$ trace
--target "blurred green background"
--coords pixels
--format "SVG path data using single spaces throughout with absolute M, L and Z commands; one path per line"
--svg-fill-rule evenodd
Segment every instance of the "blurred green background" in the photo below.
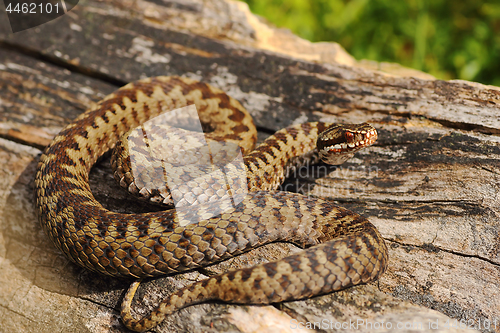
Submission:
M 276 26 L 288 28 L 298 35 L 311 41 L 336 41 L 357 59 L 366 59 L 389 62 L 394 62 L 429 73 L 440 79 L 462 79 L 500 86 L 500 0 L 454 0 L 285 0 L 243 0 L 250 5 L 252 12 L 265 18 Z

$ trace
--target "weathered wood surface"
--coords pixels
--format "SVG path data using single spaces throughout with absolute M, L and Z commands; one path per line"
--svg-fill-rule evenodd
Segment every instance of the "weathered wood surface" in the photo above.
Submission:
M 52 246 L 35 219 L 31 190 L 35 167 L 41 150 L 62 127 L 96 101 L 123 84 L 142 77 L 173 74 L 194 77 L 219 87 L 242 102 L 255 118 L 262 138 L 283 126 L 306 121 L 372 122 L 379 130 L 378 143 L 340 168 L 315 167 L 301 171 L 301 179 L 290 179 L 284 187 L 332 199 L 370 219 L 380 229 L 389 246 L 391 259 L 387 273 L 376 283 L 308 300 L 271 306 L 237 306 L 222 304 L 202 304 L 178 312 L 157 328 L 158 332 L 194 331 L 219 332 L 290 332 L 298 322 L 336 321 L 341 323 L 363 319 L 374 323 L 437 323 L 442 331 L 447 317 L 462 320 L 476 328 L 481 320 L 481 331 L 500 331 L 500 91 L 496 88 L 462 81 L 447 82 L 392 75 L 366 69 L 334 44 L 313 45 L 285 32 L 268 27 L 247 12 L 242 4 L 215 0 L 167 1 L 81 1 L 70 13 L 48 24 L 13 35 L 4 20 L 0 24 L 0 243 L 0 332 L 38 332 L 71 331 L 86 332 L 124 332 L 117 310 L 128 282 L 95 275 L 73 265 Z M 92 171 L 91 182 L 96 198 L 109 208 L 118 211 L 142 211 L 155 208 L 136 205 L 114 183 L 105 160 Z M 201 271 L 149 282 L 144 286 L 136 306 L 140 314 L 146 312 L 165 295 L 209 273 Z M 213 272 L 275 259 L 297 249 L 290 245 L 273 244 L 208 269 Z M 363 325 L 345 331 L 371 331 Z M 429 77 L 410 70 L 412 76 Z M 490 321 L 490 329 L 484 328 L 485 319 Z

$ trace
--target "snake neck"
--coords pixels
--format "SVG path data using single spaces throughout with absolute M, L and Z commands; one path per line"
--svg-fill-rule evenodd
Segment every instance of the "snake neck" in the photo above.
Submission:
M 263 190 L 275 190 L 283 183 L 284 179 L 290 175 L 295 169 L 305 165 L 317 163 L 319 160 L 316 148 L 316 140 L 318 135 L 331 125 L 330 123 L 316 122 L 294 125 L 278 131 L 273 135 L 268 138 L 253 151 L 244 157 L 244 160 L 247 171 L 248 186 L 250 191 Z

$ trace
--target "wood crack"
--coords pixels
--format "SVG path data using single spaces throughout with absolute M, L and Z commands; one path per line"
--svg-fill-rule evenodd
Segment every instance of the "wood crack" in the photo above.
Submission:
M 424 250 L 428 252 L 440 252 L 440 251 L 459 256 L 465 258 L 474 258 L 483 261 L 500 268 L 500 263 L 495 262 L 491 259 L 481 256 L 473 254 L 468 254 L 445 248 L 434 245 L 430 243 L 424 243 L 421 245 L 402 242 L 388 237 L 383 238 L 388 242 L 395 243 L 403 247 L 418 248 Z

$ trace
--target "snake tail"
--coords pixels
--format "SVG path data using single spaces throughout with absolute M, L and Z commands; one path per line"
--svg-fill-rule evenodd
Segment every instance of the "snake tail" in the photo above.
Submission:
M 141 332 L 149 330 L 161 322 L 169 315 L 183 308 L 196 304 L 212 301 L 220 301 L 236 304 L 269 304 L 293 300 L 298 300 L 329 293 L 376 280 L 386 269 L 388 258 L 384 241 L 373 225 L 361 216 L 351 213 L 350 218 L 355 217 L 350 224 L 350 234 L 306 249 L 299 253 L 286 257 L 279 261 L 223 273 L 192 284 L 174 293 L 166 298 L 148 315 L 140 319 L 135 319 L 131 313 L 131 304 L 140 282 L 134 282 L 123 299 L 121 317 L 126 326 L 132 330 Z M 358 251 L 367 247 L 371 252 Z

